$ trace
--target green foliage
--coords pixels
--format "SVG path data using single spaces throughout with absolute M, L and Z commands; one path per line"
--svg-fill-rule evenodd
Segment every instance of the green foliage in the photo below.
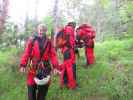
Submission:
M 109 7 L 109 0 L 100 0 L 102 7 L 106 9 Z
M 77 79 L 79 87 L 75 90 L 68 90 L 67 88 L 61 89 L 59 87 L 59 76 L 56 76 L 52 78 L 52 83 L 49 89 L 48 95 L 47 98 L 49 100 L 132 100 L 133 96 L 132 94 L 133 92 L 133 81 L 132 76 L 133 70 L 132 66 L 133 66 L 132 60 L 133 56 L 132 52 L 133 50 L 133 41 L 132 37 L 124 40 L 114 40 L 106 41 L 103 43 L 96 43 L 95 47 L 96 63 L 88 68 L 83 67 L 85 63 L 85 58 L 84 49 L 80 49 L 80 57 L 77 61 Z M 0 100 L 24 100 L 27 98 L 26 93 L 26 76 L 18 72 L 19 61 L 20 55 L 22 50 L 19 50 L 15 48 L 9 48 L 11 49 L 7 49 L 4 51 L 0 51 L 0 80 L 1 78 L 0 85 Z
M 80 57 L 77 61 L 77 78 L 79 86 L 76 90 L 69 90 L 65 88 L 61 90 L 59 87 L 59 77 L 57 76 L 53 77 L 52 83 L 49 90 L 47 98 L 49 100 L 132 100 L 133 96 L 133 55 L 132 50 L 133 52 L 133 18 L 132 14 L 133 10 L 133 4 L 132 0 L 112 0 L 114 1 L 106 0 L 97 0 L 96 6 L 91 6 L 86 2 L 90 1 L 84 0 L 84 4 L 80 1 L 76 0 L 72 0 L 72 3 L 70 0 L 66 0 L 66 6 L 68 6 L 66 10 L 71 16 L 79 22 L 76 23 L 82 24 L 83 22 L 87 22 L 91 23 L 92 22 L 95 28 L 100 30 L 96 37 L 100 40 L 104 40 L 103 44 L 102 42 L 96 43 L 95 47 L 96 63 L 88 68 L 84 69 L 84 64 L 86 63 L 84 49 L 80 49 Z M 4 33 L 0 37 L 0 95 L 0 100 L 26 100 L 27 96 L 26 95 L 26 85 L 25 81 L 26 81 L 25 75 L 20 74 L 18 71 L 19 61 L 22 50 L 15 47 L 19 47 L 16 40 L 20 40 L 22 41 L 29 37 L 34 29 L 34 21 L 29 20 L 26 24 L 26 29 L 23 33 L 18 32 L 16 24 L 9 21 L 5 22 L 5 29 Z M 48 35 L 51 36 L 51 32 L 53 28 L 53 20 L 54 20 L 52 16 L 46 16 L 42 22 L 48 26 Z M 60 25 L 62 25 L 66 22 L 66 18 L 61 18 L 64 20 L 60 20 Z M 99 26 L 96 26 L 98 22 Z
M 48 36 L 50 36 L 54 33 L 52 33 L 55 26 L 54 25 L 54 18 L 51 16 L 46 16 L 43 20 L 42 22 L 47 25 L 48 29 Z M 63 23 L 67 23 L 66 22 L 65 18 L 61 18 L 63 19 L 60 19 L 58 23 L 60 25 L 58 26 L 63 26 L 65 24 Z
M 103 54 L 98 52 L 97 50 L 101 50 L 99 51 L 104 52 L 104 55 L 97 55 L 99 58 L 96 59 L 103 59 L 99 61 L 108 62 L 108 67 L 106 71 L 104 71 L 102 76 L 101 79 L 105 79 L 103 80 L 105 81 L 101 80 L 100 92 L 101 93 L 103 92 L 104 94 L 109 95 L 110 99 L 113 100 L 131 100 L 132 97 L 131 92 L 133 88 L 133 85 L 129 83 L 133 81 L 129 80 L 132 76 L 129 75 L 132 73 L 132 68 L 131 68 L 133 64 L 132 62 L 133 54 L 130 52 L 133 50 L 133 46 L 131 44 L 133 43 L 133 39 L 128 39 L 130 40 L 116 41 L 112 41 L 104 42 L 104 44 L 102 45 L 98 44 L 97 48 L 99 48 L 100 49 L 96 49 L 96 55 L 97 54 Z M 130 73 L 127 72 L 130 70 Z M 130 86 L 131 88 L 128 87 Z M 130 92 L 130 96 L 129 94 Z
M 133 12 L 133 2 L 131 1 L 130 0 L 127 4 L 127 10 L 130 14 L 131 13 Z
M 51 36 L 51 33 L 53 29 L 53 20 L 54 20 L 52 16 L 48 16 L 44 18 L 43 22 L 47 25 L 48 29 L 48 35 Z
M 17 33 L 17 28 L 15 24 L 11 22 L 7 22 L 5 25 L 5 27 L 6 27 L 4 32 L 1 36 L 1 44 L 4 43 L 7 45 L 5 46 L 12 44 L 14 45 L 16 43 Z

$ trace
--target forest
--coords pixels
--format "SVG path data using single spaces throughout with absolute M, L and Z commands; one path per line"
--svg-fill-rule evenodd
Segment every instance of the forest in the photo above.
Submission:
M 20 59 L 22 54 L 23 54 L 26 42 L 29 36 L 31 36 L 36 26 L 40 23 L 44 23 L 48 28 L 48 35 L 51 39 L 55 34 L 55 30 L 59 27 L 64 27 L 72 18 L 76 23 L 77 27 L 82 24 L 89 24 L 94 28 L 96 32 L 94 52 L 96 60 L 94 64 L 85 69 L 83 66 L 85 63 L 85 54 L 84 48 L 79 48 L 80 57 L 76 59 L 77 69 L 77 81 L 79 86 L 76 90 L 60 89 L 59 84 L 59 76 L 57 75 L 53 76 L 46 100 L 132 100 L 133 96 L 133 1 L 131 0 L 49 0 L 51 5 L 49 5 L 49 9 L 44 17 L 39 17 L 40 5 L 38 4 L 45 3 L 40 6 L 46 6 L 48 3 L 43 0 L 26 0 L 24 6 L 25 12 L 21 15 L 25 18 L 19 22 L 13 21 L 11 15 L 12 8 L 11 4 L 15 3 L 15 0 L 0 0 L 0 100 L 27 100 L 26 74 L 19 72 Z M 29 3 L 34 3 L 32 10 L 34 14 L 30 16 Z M 61 54 L 58 54 L 59 58 L 62 59 Z M 19 3 L 20 5 L 23 0 L 20 0 Z M 19 9 L 16 11 L 21 12 Z

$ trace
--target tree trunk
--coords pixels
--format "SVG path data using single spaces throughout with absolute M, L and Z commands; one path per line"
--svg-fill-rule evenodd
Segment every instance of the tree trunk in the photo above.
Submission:
M 4 30 L 4 23 L 5 23 L 8 12 L 9 0 L 1 0 L 0 3 L 0 36 Z

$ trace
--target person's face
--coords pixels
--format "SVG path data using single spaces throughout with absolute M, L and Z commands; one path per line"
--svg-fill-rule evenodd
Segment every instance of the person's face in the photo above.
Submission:
M 73 27 L 75 28 L 76 27 L 76 23 L 73 23 Z
M 76 24 L 76 23 L 72 23 L 71 25 L 75 30 Z
M 38 29 L 38 35 L 40 36 L 44 36 L 42 35 L 46 34 L 47 28 L 44 26 L 39 26 Z
M 78 41 L 80 38 L 79 29 L 77 29 L 76 32 L 76 37 Z
M 80 30 L 78 28 L 76 31 L 77 36 L 78 35 L 79 35 Z

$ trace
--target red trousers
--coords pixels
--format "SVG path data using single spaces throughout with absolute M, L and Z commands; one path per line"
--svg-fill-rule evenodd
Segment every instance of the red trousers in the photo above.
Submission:
M 94 52 L 94 48 L 90 48 L 86 47 L 85 50 L 86 57 L 87 63 L 88 65 L 93 64 L 94 64 L 95 59 Z
M 76 70 L 75 72 L 76 66 L 74 66 L 74 61 L 75 63 L 74 59 L 75 61 L 74 57 L 75 59 L 74 54 L 74 53 L 73 49 L 70 49 L 68 50 L 67 51 L 63 53 L 64 57 L 64 61 L 62 65 L 61 66 L 63 70 L 62 69 L 60 80 L 61 86 L 62 88 L 65 84 L 66 86 L 67 84 L 68 88 L 72 89 L 76 88 Z M 64 78 L 67 78 L 65 79 L 66 81 L 65 83 Z

